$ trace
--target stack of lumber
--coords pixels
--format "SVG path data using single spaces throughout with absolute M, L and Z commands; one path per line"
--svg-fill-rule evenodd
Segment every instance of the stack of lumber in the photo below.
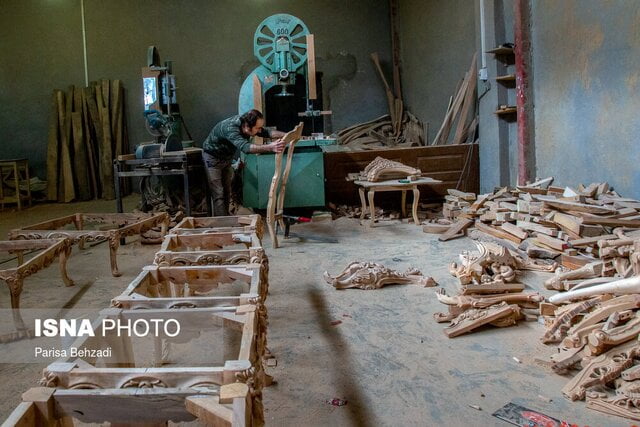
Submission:
M 443 145 L 448 144 L 451 138 L 451 144 L 472 143 L 476 141 L 476 136 L 478 124 L 478 120 L 476 108 L 477 98 L 476 94 L 477 90 L 477 54 L 474 54 L 470 68 L 456 91 L 454 96 L 450 99 L 446 113 L 441 126 L 431 145 Z M 455 131 L 451 137 L 451 133 L 454 123 L 456 123 Z
M 77 88 L 70 86 L 67 93 L 59 90 L 53 90 L 49 131 L 47 157 L 47 199 L 68 202 L 74 200 L 88 200 L 96 198 L 114 199 L 113 178 L 113 158 L 128 151 L 128 139 L 124 111 L 124 88 L 119 80 L 102 80 L 84 88 Z

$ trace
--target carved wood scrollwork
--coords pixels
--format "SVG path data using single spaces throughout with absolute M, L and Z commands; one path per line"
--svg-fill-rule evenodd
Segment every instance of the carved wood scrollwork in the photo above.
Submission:
M 378 289 L 387 284 L 413 284 L 426 285 L 427 281 L 417 269 L 409 269 L 404 274 L 377 263 L 355 261 L 350 264 L 338 276 L 331 276 L 325 271 L 323 276 L 326 282 L 338 289 L 358 288 L 367 290 Z

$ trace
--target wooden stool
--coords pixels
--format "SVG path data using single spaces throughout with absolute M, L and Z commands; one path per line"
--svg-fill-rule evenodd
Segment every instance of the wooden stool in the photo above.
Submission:
M 28 161 L 27 159 L 10 159 L 6 160 L 0 160 L 0 208 L 4 209 L 4 203 L 17 203 L 18 210 L 22 210 L 22 201 L 23 199 L 27 200 L 29 206 L 31 206 L 31 202 L 30 179 Z M 12 197 L 6 197 L 4 193 L 5 184 L 10 188 L 8 184 L 13 181 L 15 188 L 15 195 Z M 26 195 L 21 195 L 20 190 L 20 182 L 24 183 L 26 180 L 27 186 Z

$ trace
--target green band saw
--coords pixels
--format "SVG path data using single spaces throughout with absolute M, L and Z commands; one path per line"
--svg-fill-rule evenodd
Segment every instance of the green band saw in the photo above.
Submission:
M 324 138 L 322 133 L 316 133 L 316 119 L 332 112 L 321 110 L 321 101 L 317 95 L 316 81 L 314 37 L 301 19 L 288 14 L 277 14 L 266 18 L 258 26 L 254 34 L 253 45 L 254 54 L 260 63 L 247 77 L 241 86 L 238 103 L 238 110 L 240 114 L 254 108 L 264 112 L 268 124 L 277 122 L 267 114 L 272 110 L 267 104 L 275 99 L 296 96 L 301 83 L 305 82 L 301 103 L 302 107 L 294 113 L 296 117 L 289 122 L 296 123 L 302 118 L 305 122 L 305 134 L 311 134 L 312 138 L 301 141 L 296 145 L 285 201 L 285 207 L 299 207 L 324 206 L 324 164 L 321 146 L 336 144 L 336 139 Z M 243 161 L 245 166 L 243 172 L 243 202 L 244 206 L 262 209 L 266 207 L 269 186 L 274 170 L 274 156 L 267 154 L 244 154 Z M 273 98 L 266 95 L 277 86 L 282 87 Z M 287 131 L 291 129 L 282 128 L 278 130 Z M 253 142 L 260 144 L 260 139 Z

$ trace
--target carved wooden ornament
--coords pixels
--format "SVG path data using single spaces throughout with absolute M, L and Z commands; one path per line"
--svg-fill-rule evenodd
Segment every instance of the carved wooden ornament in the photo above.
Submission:
M 323 276 L 326 282 L 338 289 L 358 288 L 367 290 L 378 289 L 387 284 L 413 284 L 425 286 L 436 284 L 432 278 L 425 278 L 420 271 L 414 269 L 410 269 L 403 273 L 387 268 L 377 263 L 355 261 L 350 264 L 338 276 L 331 276 L 325 271 Z

